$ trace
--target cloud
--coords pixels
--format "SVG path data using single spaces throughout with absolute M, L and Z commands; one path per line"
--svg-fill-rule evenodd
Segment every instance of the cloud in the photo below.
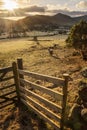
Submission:
M 0 17 L 15 17 L 13 16 L 18 17 L 22 17 L 23 16 L 24 17 L 25 16 L 37 14 L 45 14 L 46 13 L 45 8 L 46 7 L 36 6 L 30 6 L 28 7 L 21 8 L 15 9 L 13 9 L 15 10 L 11 12 L 5 9 L 1 10 L 0 11 Z
M 64 9 L 63 10 L 59 9 L 60 10 L 49 10 L 48 12 L 53 14 L 54 15 L 58 13 L 62 13 L 68 15 L 72 17 L 82 16 L 83 15 L 87 15 L 87 11 L 71 11 Z
M 19 6 L 20 7 L 25 7 L 29 6 L 30 0 L 15 0 Z
M 87 11 L 70 11 L 72 12 L 68 12 L 67 15 L 69 15 L 73 17 L 84 16 L 82 15 L 87 15 Z
M 61 9 L 66 10 L 70 10 L 70 7 L 69 9 L 68 4 L 61 5 L 59 4 L 54 5 L 50 4 L 47 4 L 46 8 L 47 6 L 47 10 L 61 10 L 59 9 L 63 10 Z
M 3 0 L 0 0 L 0 7 L 2 7 L 4 3 Z
M 20 9 L 23 10 L 25 12 L 45 12 L 45 8 L 44 7 L 36 6 L 31 6 L 26 8 Z
M 3 5 L 3 1 L 0 1 L 0 5 Z
M 39 14 L 40 15 L 54 15 L 58 13 L 61 13 L 74 17 L 76 16 L 87 15 L 87 11 L 75 11 L 71 10 L 68 6 L 68 4 L 60 5 L 61 4 L 53 5 L 49 4 L 45 6 L 36 6 L 38 5 L 31 6 L 28 4 L 27 6 L 23 6 L 17 9 L 16 9 L 12 12 L 8 11 L 5 9 L 1 10 L 3 9 L 0 9 L 0 17 L 4 17 L 2 18 L 7 17 L 26 17 L 26 16 Z M 21 0 L 23 1 L 20 0 L 19 2 L 22 2 L 22 5 L 24 1 L 24 3 L 27 1 Z M 1 2 L 3 1 L 0 0 L 0 1 Z M 18 2 L 17 0 L 16 1 Z
M 16 2 L 19 8 L 21 8 L 28 7 L 30 2 L 30 0 L 7 0 L 8 2 L 12 2 L 12 1 Z M 5 2 L 4 0 L 0 0 L 0 8 L 1 8 L 4 9 L 2 8 Z
M 46 7 L 47 7 L 46 10 L 48 12 L 53 14 L 54 15 L 58 13 L 62 13 L 68 15 L 72 17 L 82 16 L 83 15 L 87 15 L 87 11 L 75 11 L 69 8 L 68 5 L 69 4 L 59 5 L 61 4 L 53 5 L 48 4 Z M 73 1 L 74 1 L 75 0 L 73 0 Z M 85 2 L 85 4 L 86 4 L 86 3 Z
M 77 6 L 75 7 L 80 8 L 87 8 L 87 1 L 81 1 L 75 5 Z

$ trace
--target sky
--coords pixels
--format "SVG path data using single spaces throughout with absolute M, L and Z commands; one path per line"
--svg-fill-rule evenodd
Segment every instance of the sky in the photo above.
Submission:
M 16 20 L 22 18 L 26 16 L 39 14 L 40 15 L 54 15 L 58 13 L 62 13 L 68 15 L 72 17 L 75 17 L 83 15 L 87 15 L 87 0 L 0 0 L 0 17 L 3 18 L 10 18 L 8 19 L 13 18 Z

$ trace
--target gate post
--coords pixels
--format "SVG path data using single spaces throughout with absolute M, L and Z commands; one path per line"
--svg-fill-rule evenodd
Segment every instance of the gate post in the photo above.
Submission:
M 23 70 L 23 62 L 22 58 L 21 58 L 17 59 L 17 61 L 18 69 Z M 21 74 L 19 74 L 19 77 L 23 79 L 24 79 L 24 76 Z
M 61 120 L 61 130 L 64 130 L 64 126 L 65 118 L 66 107 L 67 97 L 67 93 L 68 83 L 69 75 L 67 74 L 63 74 L 64 80 L 65 78 L 63 89 L 63 98 L 62 107 Z
M 17 63 L 18 67 L 19 70 L 23 70 L 23 62 L 22 58 L 18 58 L 20 59 L 17 59 Z M 19 74 L 19 78 L 20 78 L 24 79 L 24 75 L 23 74 Z M 25 85 L 22 83 L 19 84 L 23 87 Z
M 14 77 L 14 79 L 16 87 L 16 91 L 18 99 L 18 101 L 20 101 L 20 97 L 19 88 L 19 78 L 17 69 L 17 65 L 16 62 L 13 62 L 12 65 Z

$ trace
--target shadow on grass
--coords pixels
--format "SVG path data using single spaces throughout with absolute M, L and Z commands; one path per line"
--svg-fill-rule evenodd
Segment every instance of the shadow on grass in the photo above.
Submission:
M 52 40 L 37 40 L 40 41 L 54 41 Z M 30 39 L 27 41 L 34 41 L 36 40 Z
M 56 59 L 61 59 L 57 56 L 53 55 L 51 56 Z
M 20 130 L 48 130 L 44 121 L 37 116 L 37 114 L 36 114 L 32 111 L 27 108 L 24 104 L 21 104 L 22 108 L 20 107 L 19 106 L 20 111 L 19 109 L 20 116 L 19 121 L 20 119 Z
M 13 129 L 14 130 L 48 130 L 44 121 L 41 119 L 34 113 L 30 110 L 24 105 L 22 103 L 18 104 L 18 103 L 12 108 L 10 108 L 6 115 L 4 115 L 5 117 L 3 121 L 0 125 L 1 125 L 1 130 L 9 130 L 7 129 L 11 130 Z

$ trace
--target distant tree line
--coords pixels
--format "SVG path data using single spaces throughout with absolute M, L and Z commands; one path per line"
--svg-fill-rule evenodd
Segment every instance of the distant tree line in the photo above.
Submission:
M 70 26 L 64 25 L 65 26 L 61 26 L 57 24 L 47 23 L 49 24 L 38 24 L 29 26 L 28 23 L 25 23 L 20 21 L 18 22 L 10 22 L 7 26 L 5 25 L 0 25 L 0 37 L 3 33 L 7 33 L 8 34 L 8 38 L 12 38 L 23 37 L 29 36 L 27 35 L 28 33 L 26 32 L 30 32 L 36 30 L 37 31 L 48 32 L 55 31 L 55 29 L 60 29 L 58 32 L 58 34 L 66 34 L 67 33 L 66 29 L 70 29 Z M 62 27 L 65 29 L 64 31 L 62 28 Z

